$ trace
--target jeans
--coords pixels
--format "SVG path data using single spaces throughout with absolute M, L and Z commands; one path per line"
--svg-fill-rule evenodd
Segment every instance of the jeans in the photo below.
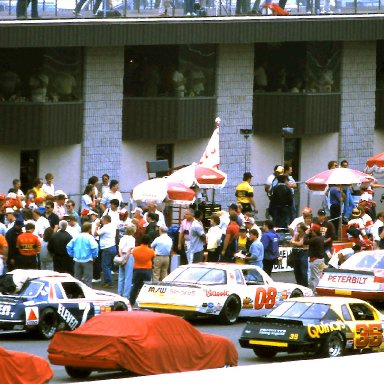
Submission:
M 16 13 L 17 17 L 27 17 L 27 9 L 30 3 L 32 3 L 31 8 L 31 17 L 34 18 L 38 18 L 38 0 L 18 0 L 17 3 L 16 9 Z
M 130 255 L 127 262 L 124 266 L 119 266 L 118 285 L 118 294 L 127 298 L 129 298 L 131 292 L 132 284 L 133 272 L 134 260 L 134 256 Z
M 113 284 L 112 275 L 111 270 L 112 272 L 113 262 L 114 257 L 117 253 L 116 246 L 114 246 L 101 250 L 101 263 L 103 274 L 104 284 L 114 285 Z
M 145 281 L 150 281 L 151 279 L 152 270 L 150 269 L 134 269 L 133 272 L 133 276 L 132 287 L 129 299 L 132 306 L 135 304 L 137 296 Z
M 79 262 L 75 262 L 74 265 L 74 277 L 79 280 L 81 281 L 88 286 L 92 288 L 93 267 L 93 262 L 92 260 L 90 261 L 81 263 Z
M 306 287 L 308 287 L 308 255 L 307 250 L 299 249 L 291 251 L 293 252 L 294 273 L 296 281 L 296 283 L 302 285 Z
M 310 278 L 308 286 L 310 287 L 315 295 L 316 292 L 316 288 L 318 284 L 323 270 L 325 265 L 324 263 L 324 259 L 315 259 L 315 260 L 309 263 L 310 267 Z

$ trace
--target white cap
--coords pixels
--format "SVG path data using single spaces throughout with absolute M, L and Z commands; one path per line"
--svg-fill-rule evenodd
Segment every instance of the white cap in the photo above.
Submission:
M 90 215 L 94 215 L 98 216 L 98 213 L 94 211 L 90 210 L 87 215 L 90 216 Z
M 64 195 L 66 199 L 67 198 L 68 198 L 67 194 L 62 190 L 57 190 L 54 192 L 54 196 L 56 197 L 60 195 Z
M 142 215 L 143 211 L 140 207 L 136 207 L 133 211 L 130 212 L 133 213 L 134 213 L 138 211 L 139 211 Z

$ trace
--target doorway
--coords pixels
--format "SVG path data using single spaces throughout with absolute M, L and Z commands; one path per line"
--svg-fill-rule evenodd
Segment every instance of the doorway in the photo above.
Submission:
M 25 193 L 33 187 L 33 181 L 38 177 L 39 155 L 39 150 L 29 150 L 27 151 L 21 151 L 20 156 L 20 174 L 21 188 L 23 191 Z

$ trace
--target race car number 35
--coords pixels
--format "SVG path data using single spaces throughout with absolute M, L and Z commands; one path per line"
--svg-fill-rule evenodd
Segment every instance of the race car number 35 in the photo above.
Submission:
M 259 310 L 263 308 L 264 307 L 267 309 L 271 309 L 274 307 L 276 299 L 277 291 L 277 289 L 273 287 L 268 287 L 268 289 L 262 288 L 264 287 L 259 287 L 256 291 L 254 303 L 254 308 Z
M 356 335 L 357 337 L 355 342 L 356 348 L 377 347 L 381 345 L 383 340 L 382 329 L 380 324 L 356 324 Z

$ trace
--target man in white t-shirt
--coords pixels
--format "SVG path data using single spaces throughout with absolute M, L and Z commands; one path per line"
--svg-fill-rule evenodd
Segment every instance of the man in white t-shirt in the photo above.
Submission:
M 43 238 L 45 230 L 50 227 L 50 224 L 47 218 L 44 217 L 43 212 L 38 209 L 34 209 L 36 210 L 33 210 L 33 218 L 35 221 L 35 229 L 33 233 L 39 237 L 40 239 Z
M 123 199 L 122 195 L 119 189 L 119 182 L 116 180 L 111 180 L 109 187 L 111 189 L 105 193 L 103 195 L 100 202 L 100 208 L 103 212 L 108 208 L 110 208 L 110 204 L 111 200 L 116 199 L 119 201 L 119 206 Z

